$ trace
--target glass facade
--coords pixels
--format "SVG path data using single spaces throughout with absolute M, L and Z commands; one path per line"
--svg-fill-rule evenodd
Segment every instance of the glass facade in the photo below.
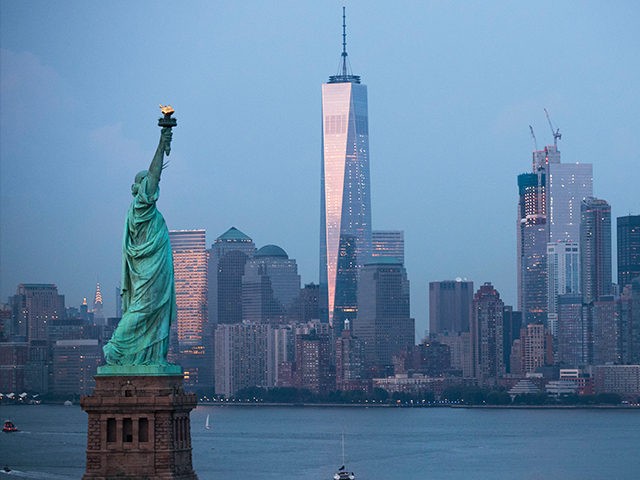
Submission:
M 173 253 L 174 273 L 178 314 L 177 330 L 179 343 L 182 350 L 202 345 L 204 330 L 207 320 L 207 295 L 208 253 L 206 249 L 206 235 L 205 230 L 176 230 L 169 233 Z
M 376 231 L 372 231 L 372 257 L 397 258 L 404 266 L 404 231 L 398 230 L 378 230 Z
M 405 269 L 397 260 L 380 258 L 362 267 L 358 287 L 358 296 L 359 300 L 357 318 L 353 325 L 353 334 L 364 343 L 365 364 L 369 372 L 385 376 L 393 371 L 393 356 L 410 350 L 414 344 L 415 321 L 410 315 L 410 306 L 409 283 Z
M 547 266 L 546 257 L 547 235 L 546 198 L 546 177 L 543 166 L 537 173 L 526 173 L 518 176 L 519 199 L 518 210 L 518 309 L 523 312 L 525 323 L 537 323 L 546 321 L 547 311 Z
M 640 215 L 630 215 L 617 218 L 617 254 L 618 276 L 618 284 L 620 288 L 630 284 L 633 278 L 640 277 Z
M 553 336 L 557 337 L 557 296 L 569 293 L 576 294 L 580 292 L 580 255 L 579 244 L 576 242 L 560 242 L 558 243 L 549 243 L 547 247 L 548 281 L 548 327 Z
M 337 307 L 349 310 L 355 306 L 355 300 L 347 293 L 357 291 L 357 270 L 371 257 L 371 213 L 368 134 L 367 87 L 359 83 L 359 77 L 351 75 L 339 75 L 331 78 L 330 82 L 322 85 L 322 145 L 320 254 L 321 320 L 330 322 L 339 327 L 343 322 L 334 322 L 334 313 Z M 341 306 L 337 302 L 338 295 L 345 298 Z M 340 255 L 350 257 L 340 261 Z
M 231 228 L 217 238 L 211 247 L 209 259 L 209 297 L 208 302 L 210 323 L 214 326 L 221 323 L 240 323 L 242 319 L 242 278 L 247 260 L 253 257 L 255 250 L 255 245 L 252 239 L 235 227 Z
M 289 259 L 285 251 L 279 247 L 273 245 L 269 245 L 258 250 L 253 258 L 247 261 L 242 279 L 242 320 L 263 323 L 284 323 L 287 315 L 300 293 L 300 277 L 297 271 L 297 265 L 295 259 Z
M 581 202 L 580 248 L 581 252 L 581 270 L 583 299 L 585 303 L 590 303 L 604 296 L 612 295 L 612 262 L 611 219 L 611 206 L 604 200 L 590 197 Z
M 550 163 L 548 167 L 548 208 L 549 242 L 566 241 L 579 241 L 580 227 L 580 206 L 583 199 L 593 195 L 592 164 L 572 164 Z

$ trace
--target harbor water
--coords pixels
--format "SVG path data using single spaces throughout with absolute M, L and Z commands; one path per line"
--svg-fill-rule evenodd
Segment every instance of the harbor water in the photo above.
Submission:
M 435 480 L 592 479 L 637 480 L 640 470 L 640 409 L 521 409 L 286 407 L 225 407 L 203 405 L 192 412 L 193 465 L 201 480 L 213 480 L 233 478 L 275 480 L 290 478 L 309 480 L 329 480 L 342 463 L 341 437 L 344 432 L 346 464 L 358 480 L 423 479 Z M 87 416 L 78 406 L 65 407 L 61 405 L 13 406 L 1 405 L 0 416 L 13 421 L 21 432 L 0 434 L 0 470 L 6 465 L 12 474 L 0 474 L 0 478 L 79 479 L 84 472 Z M 210 418 L 211 429 L 204 428 L 207 414 Z

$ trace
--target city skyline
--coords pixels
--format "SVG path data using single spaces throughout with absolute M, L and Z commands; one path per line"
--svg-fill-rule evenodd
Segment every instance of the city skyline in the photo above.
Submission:
M 91 297 L 99 276 L 107 317 L 116 309 L 112 293 L 119 281 L 121 233 L 131 179 L 153 154 L 145 148 L 156 135 L 156 103 L 171 101 L 179 119 L 161 206 L 170 229 L 207 229 L 207 247 L 232 225 L 249 234 L 259 246 L 276 243 L 297 260 L 303 283 L 317 282 L 320 136 L 318 130 L 320 85 L 335 68 L 340 39 L 341 3 L 306 6 L 291 3 L 276 13 L 261 5 L 216 6 L 126 5 L 127 16 L 107 6 L 68 2 L 51 11 L 42 3 L 2 4 L 0 218 L 0 302 L 14 294 L 18 283 L 55 283 L 71 307 Z M 407 272 L 412 286 L 412 313 L 419 338 L 427 327 L 428 282 L 464 277 L 480 285 L 490 280 L 506 304 L 516 305 L 516 278 L 514 206 L 518 193 L 512 179 L 526 171 L 533 147 L 527 126 L 533 124 L 540 147 L 553 143 L 542 111 L 545 106 L 564 135 L 559 145 L 565 163 L 593 163 L 594 196 L 608 200 L 613 218 L 640 212 L 638 155 L 639 99 L 633 89 L 640 77 L 635 27 L 640 11 L 632 2 L 614 10 L 597 3 L 583 4 L 578 15 L 573 5 L 470 6 L 412 3 L 390 12 L 364 2 L 347 3 L 352 68 L 367 78 L 370 111 L 372 199 L 376 228 L 405 230 Z M 268 17 L 271 22 L 258 22 L 249 36 L 246 25 Z M 161 38 L 171 34 L 170 46 Z M 547 22 L 553 10 L 556 22 Z

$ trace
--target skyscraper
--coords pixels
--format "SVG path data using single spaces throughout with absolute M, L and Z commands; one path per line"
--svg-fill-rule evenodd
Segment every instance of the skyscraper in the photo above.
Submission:
M 459 279 L 458 280 L 429 282 L 429 332 L 431 336 L 446 332 L 451 333 L 469 332 L 473 298 L 473 282 Z
M 368 370 L 384 374 L 390 373 L 392 357 L 404 351 L 408 351 L 413 347 L 415 332 L 414 320 L 410 316 L 410 304 L 409 283 L 405 268 L 395 259 L 380 258 L 371 261 L 362 268 L 358 286 L 358 297 L 359 301 L 357 318 L 352 325 L 354 335 L 364 342 L 365 363 Z
M 26 336 L 28 341 L 48 339 L 48 326 L 59 319 L 64 318 L 65 310 L 64 295 L 59 295 L 56 284 L 19 284 L 16 295 L 12 297 L 13 319 L 11 334 L 15 336 Z
M 581 291 L 580 262 L 580 251 L 578 242 L 569 242 L 559 241 L 558 243 L 547 243 L 548 296 L 548 329 L 555 338 L 557 335 L 557 301 L 558 295 L 568 294 L 576 294 Z
M 640 363 L 640 277 L 636 277 L 624 288 L 621 296 L 617 303 L 617 307 L 619 322 L 619 347 L 622 363 L 629 364 L 636 364 Z
M 104 319 L 103 306 L 103 300 L 101 292 L 100 284 L 99 281 L 96 285 L 96 288 L 94 298 L 93 307 L 94 319 L 98 319 L 102 320 Z
M 202 344 L 207 320 L 207 271 L 208 255 L 206 249 L 206 230 L 172 230 L 169 234 L 173 255 L 176 301 L 178 312 L 178 320 L 177 324 L 178 338 L 181 350 L 189 349 Z
M 341 333 L 341 336 L 336 339 L 336 388 L 339 390 L 358 390 L 363 389 L 364 385 L 363 380 L 365 375 L 364 366 L 364 346 L 360 339 L 353 337 L 348 320 Z
M 519 201 L 518 206 L 518 233 L 517 237 L 518 249 L 518 310 L 522 311 L 525 323 L 533 323 L 546 321 L 547 309 L 547 266 L 546 262 L 547 228 L 546 205 L 546 176 L 544 163 L 533 173 L 526 173 L 518 176 Z
M 286 315 L 290 310 L 300 293 L 300 278 L 298 274 L 296 261 L 289 258 L 286 252 L 281 248 L 275 245 L 268 245 L 259 249 L 252 258 L 247 261 L 242 279 L 242 312 L 243 320 L 262 323 L 284 323 Z
M 547 362 L 547 339 L 548 335 L 543 324 L 529 324 L 522 327 L 520 334 L 521 363 L 520 374 L 535 373 L 538 368 L 544 366 Z
M 491 283 L 487 282 L 474 294 L 471 328 L 475 365 L 475 375 L 480 385 L 491 385 L 496 383 L 498 378 L 504 375 L 505 371 L 503 351 L 503 316 L 504 304 L 498 292 Z
M 558 151 L 557 162 L 548 162 L 548 189 L 547 208 L 549 235 L 549 242 L 567 241 L 578 242 L 580 237 L 580 207 L 582 200 L 593 195 L 592 164 L 574 163 L 561 164 Z
M 592 165 L 579 163 L 563 164 L 556 142 L 561 136 L 557 130 L 554 134 L 554 144 L 533 152 L 533 172 L 518 176 L 519 195 L 518 216 L 518 307 L 523 313 L 526 323 L 546 322 L 549 302 L 556 303 L 553 299 L 549 300 L 549 291 L 547 285 L 547 243 L 578 242 L 580 233 L 580 204 L 583 199 L 592 195 Z
M 588 320 L 587 315 L 584 315 L 581 294 L 573 294 L 567 293 L 558 296 L 557 301 L 558 326 L 557 331 L 557 361 L 562 365 L 569 367 L 578 367 L 586 364 L 588 359 Z
M 611 206 L 604 200 L 590 197 L 581 201 L 581 213 L 580 236 L 582 291 L 584 304 L 589 304 L 603 296 L 612 295 L 612 256 L 611 233 Z
M 210 250 L 209 263 L 209 316 L 212 326 L 222 323 L 240 323 L 242 319 L 242 278 L 247 260 L 252 257 L 255 252 L 255 245 L 252 239 L 234 227 L 232 227 L 216 239 Z
M 361 83 L 360 76 L 351 74 L 346 49 L 346 36 L 345 17 L 343 8 L 343 46 L 341 67 L 337 75 L 330 76 L 329 81 L 322 85 L 322 148 L 320 254 L 321 320 L 332 323 L 340 331 L 345 320 L 353 320 L 357 314 L 356 284 L 358 275 L 357 271 L 371 256 L 371 217 L 368 125 L 367 87 Z
M 228 396 L 233 395 L 240 389 L 257 386 L 267 387 L 268 366 L 268 346 L 271 328 L 268 324 L 245 323 L 219 324 L 215 331 L 215 393 Z
M 617 218 L 617 252 L 618 284 L 621 289 L 625 286 L 631 284 L 632 279 L 640 276 L 640 215 L 629 215 Z
M 169 232 L 173 256 L 175 288 L 178 321 L 176 326 L 172 326 L 177 333 L 179 360 L 185 370 L 185 381 L 187 385 L 203 390 L 207 390 L 213 387 L 213 330 L 208 321 L 208 253 L 206 249 L 206 232 L 202 229 L 195 230 L 173 230 Z

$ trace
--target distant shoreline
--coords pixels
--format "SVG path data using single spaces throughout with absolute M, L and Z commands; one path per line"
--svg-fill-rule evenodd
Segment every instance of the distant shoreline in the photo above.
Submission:
M 384 404 L 386 403 L 354 404 L 328 403 L 282 403 L 260 402 L 198 402 L 198 406 L 235 407 L 302 407 L 335 408 L 422 408 L 446 408 L 469 409 L 516 409 L 520 410 L 525 409 L 553 409 L 560 410 L 593 409 L 640 410 L 640 405 L 458 405 L 447 404 L 437 405 L 424 405 L 418 404 L 410 405 Z

